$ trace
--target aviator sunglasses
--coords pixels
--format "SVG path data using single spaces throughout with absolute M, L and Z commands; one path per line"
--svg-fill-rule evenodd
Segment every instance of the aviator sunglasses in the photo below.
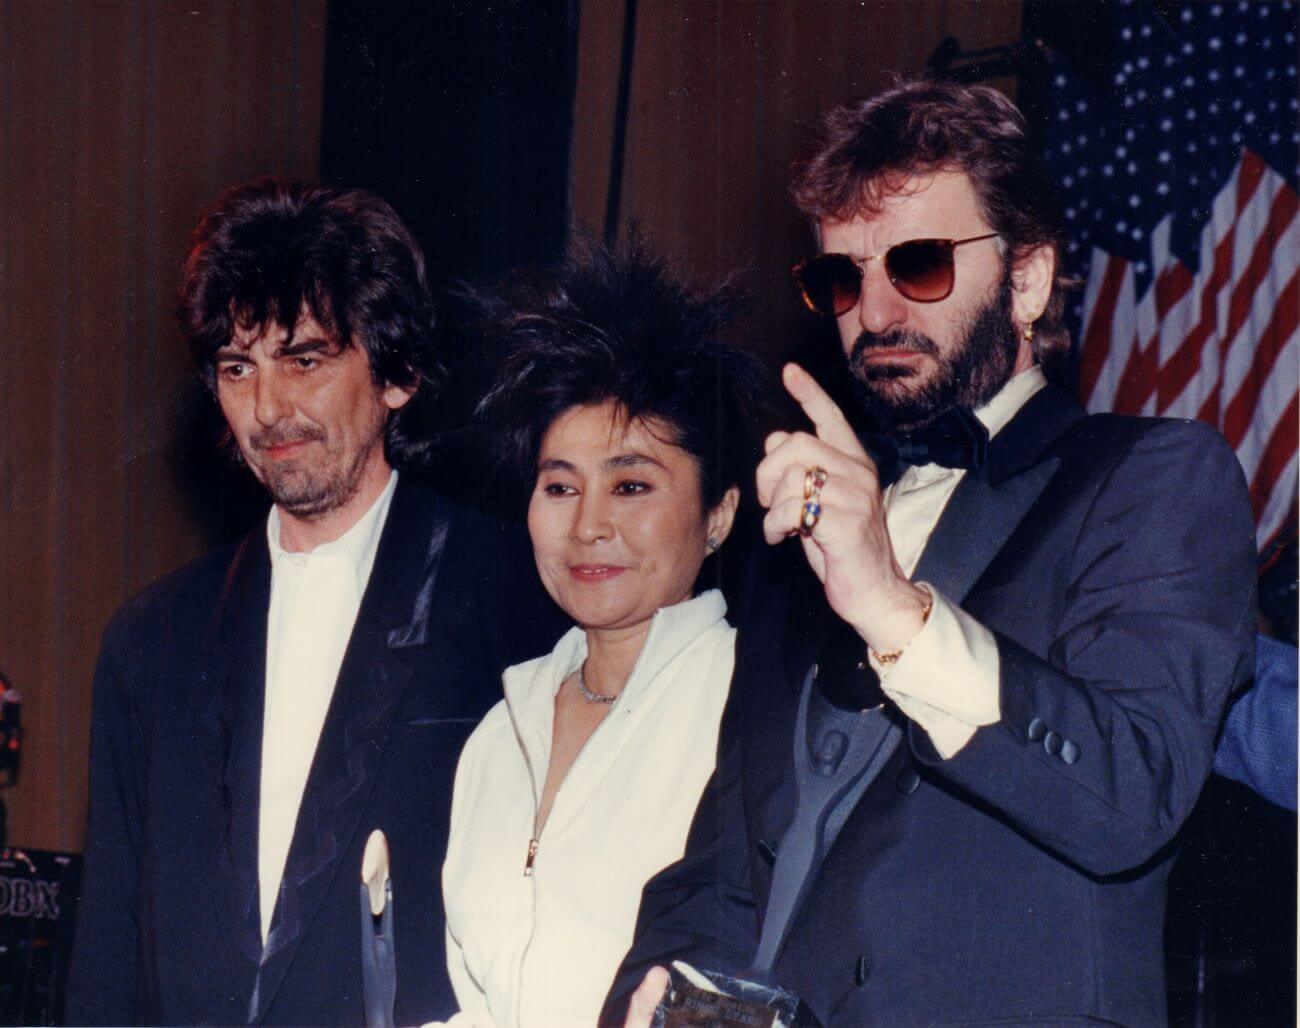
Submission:
M 929 303 L 943 300 L 951 294 L 955 282 L 954 249 L 958 246 L 995 237 L 1002 233 L 993 232 L 958 240 L 929 238 L 909 240 L 892 246 L 882 255 L 856 257 L 841 253 L 823 253 L 805 260 L 794 266 L 792 273 L 801 290 L 803 301 L 812 312 L 829 316 L 839 316 L 851 310 L 859 301 L 867 261 L 882 259 L 890 282 L 903 297 L 916 302 Z

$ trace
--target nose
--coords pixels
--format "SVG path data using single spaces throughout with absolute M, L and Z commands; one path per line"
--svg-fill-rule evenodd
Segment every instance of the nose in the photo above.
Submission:
M 609 497 L 603 495 L 597 490 L 589 490 L 582 493 L 578 500 L 572 530 L 574 539 L 584 544 L 590 544 L 613 537 L 613 528 L 609 503 Z
M 879 334 L 901 325 L 906 321 L 908 314 L 906 302 L 890 281 L 882 259 L 873 259 L 862 262 L 863 277 L 859 300 L 854 312 L 861 329 Z
M 255 377 L 254 385 L 255 417 L 260 424 L 266 427 L 270 427 L 278 423 L 291 413 L 292 406 L 286 392 L 286 385 L 273 368 L 259 370 Z

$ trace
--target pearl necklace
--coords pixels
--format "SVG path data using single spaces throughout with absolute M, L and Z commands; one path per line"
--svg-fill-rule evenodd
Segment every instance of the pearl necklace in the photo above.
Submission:
M 591 691 L 586 685 L 584 672 L 585 668 L 585 661 L 578 667 L 577 686 L 579 691 L 583 698 L 589 702 L 606 705 L 614 703 L 620 694 L 604 695 Z

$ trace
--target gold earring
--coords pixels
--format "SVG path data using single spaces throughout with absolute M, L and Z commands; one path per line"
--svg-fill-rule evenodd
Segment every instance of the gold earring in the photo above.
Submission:
M 1023 328 L 1022 333 L 1022 338 L 1025 343 L 1032 343 L 1034 336 L 1034 332 L 1032 322 Z

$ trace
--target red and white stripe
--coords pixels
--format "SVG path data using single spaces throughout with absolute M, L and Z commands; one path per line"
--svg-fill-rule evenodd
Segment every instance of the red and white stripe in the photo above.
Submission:
M 1200 241 L 1200 270 L 1195 275 L 1168 250 L 1172 218 L 1166 217 L 1151 235 L 1152 281 L 1144 296 L 1137 297 L 1129 261 L 1095 250 L 1085 296 L 1078 393 L 1088 410 L 1196 418 L 1218 427 L 1233 447 L 1249 481 L 1261 553 L 1297 523 L 1297 404 L 1300 391 L 1300 280 L 1300 222 L 1296 192 L 1258 156 L 1247 150 L 1216 198 Z

